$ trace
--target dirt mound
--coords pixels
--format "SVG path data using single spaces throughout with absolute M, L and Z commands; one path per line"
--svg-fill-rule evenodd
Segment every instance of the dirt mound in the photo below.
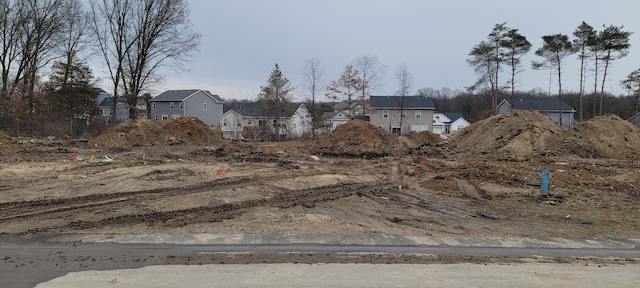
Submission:
M 4 132 L 5 131 L 0 130 L 0 143 L 8 142 L 12 140 L 12 139 L 9 135 Z
M 356 157 L 367 156 L 376 157 L 388 155 L 388 149 L 391 143 L 392 135 L 383 129 L 361 120 L 353 120 L 337 127 L 332 133 L 325 137 L 318 140 L 318 148 L 316 152 L 321 154 L 339 156 L 354 156 Z
M 197 145 L 219 145 L 224 143 L 222 137 L 200 120 L 183 117 L 173 120 L 152 121 L 144 119 L 140 120 L 129 120 L 105 130 L 104 132 L 89 141 L 89 145 L 104 148 L 122 148 L 135 146 L 154 145 L 163 145 L 161 144 L 175 145 L 179 144 L 186 145 L 192 144 Z
M 397 155 L 406 153 L 408 149 L 413 149 L 421 147 L 426 145 L 433 144 L 437 143 L 443 140 L 439 135 L 432 133 L 428 131 L 418 132 L 420 133 L 412 132 L 406 135 L 402 135 L 394 138 L 390 148 L 390 154 L 395 154 Z
M 607 115 L 595 117 L 579 124 L 571 130 L 564 129 L 553 122 L 546 116 L 534 111 L 519 111 L 511 115 L 498 115 L 478 122 L 466 128 L 458 134 L 451 137 L 448 147 L 453 151 L 458 152 L 490 154 L 500 157 L 523 159 L 529 159 L 533 157 L 549 155 L 553 156 L 564 155 L 572 155 L 587 158 L 640 159 L 640 128 L 639 128 L 615 115 Z
M 640 155 L 640 128 L 623 119 L 616 115 L 609 114 L 602 116 L 598 116 L 579 124 L 568 132 L 563 142 L 563 151 L 567 154 L 573 154 L 585 158 L 603 158 L 626 159 L 637 159 Z
M 449 146 L 453 151 L 486 154 L 494 154 L 498 156 L 514 157 L 520 159 L 526 159 L 536 155 L 557 154 L 559 149 L 558 143 L 565 130 L 545 116 L 535 111 L 518 111 L 510 115 L 497 115 L 475 123 L 450 138 Z

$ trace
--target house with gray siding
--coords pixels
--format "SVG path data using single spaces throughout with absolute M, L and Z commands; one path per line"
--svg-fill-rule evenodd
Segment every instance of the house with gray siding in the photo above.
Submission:
M 427 131 L 432 132 L 433 116 L 435 108 L 432 98 L 421 96 L 370 96 L 370 106 L 371 108 L 369 118 L 371 123 L 386 130 L 395 134 L 406 134 L 410 132 L 418 132 Z
M 280 112 L 279 121 L 275 120 L 275 110 L 271 109 L 266 109 L 257 102 L 233 102 L 225 104 L 224 112 L 220 117 L 221 127 L 224 138 L 233 139 L 267 140 L 279 132 L 281 138 L 295 138 L 310 135 L 312 126 L 311 114 L 303 103 L 291 103 L 290 107 L 286 107 Z
M 537 111 L 549 117 L 552 121 L 565 128 L 572 128 L 577 123 L 574 118 L 576 110 L 569 105 L 564 101 L 557 99 L 516 99 L 512 102 L 506 99 L 501 101 L 497 108 L 498 114 L 508 114 L 513 111 L 524 110 L 532 110 Z
M 206 90 L 168 90 L 150 99 L 150 118 L 154 121 L 184 117 L 196 118 L 200 120 L 211 127 L 220 127 L 220 116 L 223 112 L 223 100 L 218 96 Z

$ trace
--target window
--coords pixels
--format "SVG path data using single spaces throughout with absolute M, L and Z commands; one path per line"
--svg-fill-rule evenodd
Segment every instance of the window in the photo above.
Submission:
M 171 109 L 169 110 L 173 110 L 174 108 L 174 102 L 170 102 L 169 108 Z
M 237 124 L 237 127 L 241 127 L 241 123 L 239 121 Z
M 172 114 L 171 117 L 172 119 L 176 119 L 181 117 L 183 115 L 177 114 Z
M 228 125 L 227 120 L 228 119 L 223 119 L 223 126 L 226 127 Z
M 154 121 L 158 121 L 159 120 L 159 116 L 160 115 L 156 114 L 154 116 Z
M 152 109 L 156 109 L 156 102 L 153 102 L 152 105 Z
M 419 132 L 428 131 L 428 125 L 411 125 L 411 131 L 415 132 Z
M 383 110 L 383 118 L 385 119 L 389 117 L 389 111 L 387 110 Z
M 110 116 L 111 114 L 111 109 L 109 108 L 102 108 L 102 115 L 105 116 Z
M 167 120 L 168 119 L 168 115 L 166 114 L 162 114 L 162 120 Z
M 421 119 L 421 112 L 420 110 L 416 110 L 415 113 L 415 118 L 417 119 Z
M 401 116 L 403 119 L 407 118 L 407 112 L 406 110 L 402 110 L 401 112 Z
M 183 107 L 183 102 L 180 102 L 179 105 L 179 109 L 182 110 L 183 110 L 184 106 Z

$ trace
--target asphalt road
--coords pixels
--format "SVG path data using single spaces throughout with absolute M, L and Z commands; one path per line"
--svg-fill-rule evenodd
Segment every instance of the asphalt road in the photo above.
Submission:
M 161 283 L 171 283 L 172 279 L 179 279 L 176 273 L 166 273 L 167 266 L 183 275 L 191 275 L 192 283 L 181 287 L 212 287 L 196 285 L 207 282 L 210 276 L 220 273 L 217 280 L 233 274 L 222 287 L 237 286 L 246 282 L 249 286 L 270 274 L 265 271 L 289 271 L 289 276 L 320 277 L 312 272 L 322 268 L 308 270 L 309 264 L 315 268 L 320 263 L 342 263 L 319 266 L 341 271 L 347 267 L 352 270 L 374 271 L 384 266 L 387 272 L 399 276 L 393 278 L 405 287 L 415 284 L 424 284 L 419 276 L 432 273 L 442 284 L 449 276 L 437 276 L 443 264 L 471 265 L 477 270 L 486 265 L 502 264 L 519 270 L 523 262 L 546 262 L 546 264 L 532 263 L 526 264 L 547 265 L 536 269 L 548 269 L 549 265 L 564 265 L 563 271 L 577 274 L 566 279 L 573 279 L 584 273 L 592 273 L 591 269 L 607 267 L 610 276 L 629 269 L 640 273 L 636 259 L 640 259 L 640 251 L 634 241 L 576 241 L 573 247 L 555 239 L 508 239 L 500 241 L 483 239 L 449 239 L 443 243 L 459 243 L 467 241 L 467 245 L 424 245 L 437 239 L 374 238 L 379 236 L 354 239 L 351 235 L 341 241 L 332 238 L 329 245 L 320 235 L 305 240 L 277 237 L 277 242 L 271 236 L 257 241 L 250 237 L 239 238 L 236 234 L 210 238 L 196 237 L 202 241 L 193 241 L 193 236 L 185 235 L 175 238 L 159 235 L 148 235 L 145 241 L 101 235 L 92 237 L 43 237 L 29 238 L 0 236 L 2 260 L 0 264 L 0 287 L 51 287 L 86 287 L 82 281 L 94 281 L 94 288 L 115 279 L 124 279 L 120 275 L 126 274 L 132 286 L 124 287 L 142 287 L 152 279 L 162 279 L 168 275 L 175 275 Z M 618 284 L 632 283 L 640 284 L 634 273 L 626 278 L 618 275 L 616 279 L 625 281 Z M 326 286 L 339 287 L 351 278 L 345 273 L 342 282 L 325 282 Z M 325 280 L 337 281 L 341 273 L 334 271 L 335 276 Z M 234 279 L 251 279 L 257 275 L 255 280 L 233 283 Z M 195 267 L 209 267 L 207 274 Z M 505 276 L 495 275 L 496 279 L 503 277 L 506 284 L 510 282 Z M 360 284 L 372 284 L 366 281 L 377 277 L 373 275 Z M 276 263 L 277 265 L 264 267 L 265 263 Z M 262 274 L 251 274 L 251 271 L 263 271 Z M 374 270 L 366 265 L 378 265 Z M 176 287 L 150 285 L 148 287 Z M 122 280 L 117 280 L 119 285 L 124 285 Z M 378 283 L 386 283 L 382 278 Z M 140 270 L 121 270 L 144 268 Z M 381 272 L 375 275 L 387 275 Z M 590 283 L 600 283 L 594 280 Z

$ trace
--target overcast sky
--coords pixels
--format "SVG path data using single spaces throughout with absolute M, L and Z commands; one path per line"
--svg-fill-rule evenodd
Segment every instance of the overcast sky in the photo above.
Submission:
M 476 76 L 466 62 L 470 50 L 488 36 L 495 24 L 507 22 L 506 26 L 517 29 L 534 45 L 523 61 L 524 71 L 518 77 L 517 90 L 527 90 L 538 88 L 549 91 L 549 71 L 532 71 L 531 60 L 542 61 L 533 52 L 543 44 L 540 36 L 561 33 L 574 38 L 572 34 L 583 20 L 599 31 L 605 25 L 625 26 L 623 30 L 632 32 L 630 55 L 613 63 L 605 89 L 616 94 L 626 93 L 618 83 L 634 70 L 640 68 L 640 0 L 549 0 L 527 1 L 499 0 L 451 0 L 447 1 L 403 0 L 190 0 L 192 21 L 195 31 L 202 34 L 201 49 L 195 55 L 190 72 L 169 74 L 164 85 L 156 87 L 158 93 L 165 89 L 206 89 L 226 99 L 255 99 L 261 85 L 265 85 L 275 63 L 279 64 L 283 73 L 297 89 L 293 92 L 296 100 L 304 100 L 301 72 L 306 59 L 317 58 L 324 70 L 323 82 L 327 83 L 338 78 L 345 66 L 361 55 L 374 55 L 388 69 L 374 95 L 393 95 L 399 88 L 393 72 L 401 65 L 406 64 L 414 79 L 412 94 L 421 88 L 446 88 L 462 90 L 474 82 Z M 578 91 L 578 57 L 574 55 L 566 59 L 563 68 L 563 91 Z M 555 80 L 551 89 L 557 93 Z

